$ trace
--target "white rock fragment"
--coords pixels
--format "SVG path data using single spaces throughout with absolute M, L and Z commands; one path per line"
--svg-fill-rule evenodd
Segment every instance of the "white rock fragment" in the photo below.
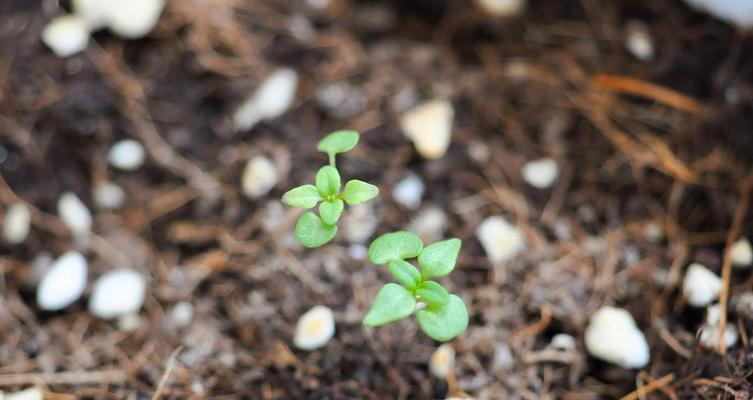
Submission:
M 305 0 L 305 2 L 308 6 L 317 9 L 321 9 L 319 10 L 325 9 L 330 6 L 332 0 Z
M 106 15 L 106 24 L 110 31 L 119 36 L 126 39 L 137 39 L 145 36 L 156 26 L 162 11 L 165 5 L 165 0 L 117 0 L 107 2 L 108 8 Z
M 417 215 L 411 220 L 406 229 L 407 230 L 416 234 L 421 238 L 424 243 L 432 243 L 442 239 L 444 235 L 444 231 L 446 226 L 447 217 L 443 210 L 436 206 L 430 206 L 419 211 Z
M 107 23 L 110 8 L 109 5 L 110 2 L 99 0 L 72 0 L 71 5 L 73 13 L 85 21 L 89 30 L 92 31 L 105 27 Z
M 598 310 L 591 318 L 585 333 L 585 347 L 592 356 L 622 367 L 630 369 L 642 368 L 648 363 L 650 356 L 648 344 L 643 333 L 637 327 L 632 317 L 626 310 L 609 306 L 605 306 Z
M 89 302 L 89 311 L 94 315 L 103 319 L 109 319 L 116 318 L 131 313 L 138 313 L 144 302 L 146 287 L 146 282 L 144 277 L 139 273 L 133 270 L 127 269 L 122 269 L 109 272 L 101 277 L 95 282 Z
M 117 324 L 119 330 L 128 333 L 133 332 L 137 330 L 141 323 L 141 318 L 138 313 L 128 313 L 118 317 Z
M 524 10 L 526 6 L 526 0 L 478 0 L 478 4 L 487 12 L 495 16 L 508 17 L 520 15 Z
M 719 304 L 715 304 L 715 305 L 707 307 L 707 312 L 705 324 L 702 326 L 699 341 L 703 347 L 711 349 L 718 349 L 719 347 L 721 337 L 719 327 L 720 312 L 721 312 Z M 725 348 L 729 348 L 735 345 L 738 339 L 738 332 L 734 325 L 735 324 L 726 324 L 724 332 L 724 340 Z
M 303 350 L 311 350 L 320 348 L 327 344 L 333 336 L 335 332 L 335 325 L 333 313 L 329 307 L 319 305 L 314 307 L 302 315 L 299 320 L 296 327 L 293 342 L 296 347 Z
M 522 169 L 522 175 L 525 181 L 532 186 L 541 189 L 545 189 L 551 187 L 554 182 L 557 178 L 559 174 L 559 170 L 556 161 L 550 158 L 543 158 L 536 160 L 527 162 Z
M 749 268 L 753 262 L 753 249 L 750 242 L 746 237 L 742 237 L 735 242 L 732 247 L 730 256 L 731 260 L 733 266 L 740 269 Z
M 238 108 L 233 117 L 234 127 L 236 131 L 242 131 L 250 129 L 262 120 L 277 118 L 287 111 L 293 104 L 298 84 L 298 75 L 293 69 L 287 68 L 280 68 L 275 71 L 266 78 L 255 92 Z
M 344 213 L 342 227 L 344 236 L 349 243 L 358 244 L 363 243 L 372 236 L 378 225 L 379 220 L 371 203 L 364 203 L 353 207 L 349 207 L 348 211 Z
M 722 282 L 721 278 L 701 264 L 696 263 L 692 263 L 687 270 L 683 284 L 683 293 L 689 305 L 696 307 L 704 307 L 708 305 L 718 297 L 722 289 Z
M 91 213 L 84 203 L 74 194 L 70 192 L 65 192 L 59 199 L 57 205 L 58 214 L 65 225 L 76 237 L 83 238 L 87 237 L 91 233 L 92 225 L 92 217 Z
M 432 100 L 427 102 L 417 105 L 402 115 L 400 123 L 405 136 L 412 140 L 419 154 L 425 158 L 430 159 L 437 159 L 443 156 L 446 152 L 451 140 L 451 135 L 454 116 L 454 110 L 452 105 L 449 101 L 443 100 Z
M 398 203 L 410 209 L 417 209 L 420 205 L 424 193 L 425 187 L 423 181 L 416 174 L 410 174 L 395 185 L 392 192 L 393 199 Z
M 551 346 L 556 349 L 562 351 L 573 351 L 576 347 L 576 343 L 574 337 L 568 334 L 562 333 L 558 333 L 552 337 Z
M 439 346 L 432 355 L 429 362 L 429 369 L 431 373 L 440 378 L 446 378 L 454 368 L 455 356 L 455 351 L 451 345 L 446 343 Z
M 688 4 L 697 9 L 708 13 L 715 17 L 744 29 L 748 29 L 753 27 L 753 2 L 746 0 L 685 0 Z
M 38 304 L 41 309 L 49 311 L 55 311 L 63 309 L 79 299 L 85 289 L 87 278 L 87 261 L 81 254 L 75 251 L 68 251 L 58 258 L 44 275 L 41 280 L 38 286 L 36 295 Z
M 8 394 L 4 396 L 0 396 L 0 399 L 7 400 L 44 400 L 44 392 L 40 389 L 36 387 L 31 387 L 33 388 L 26 389 L 19 392 Z
M 143 165 L 146 156 L 144 148 L 138 141 L 130 139 L 125 139 L 119 141 L 113 145 L 108 154 L 108 162 L 114 167 L 122 170 L 133 171 L 139 168 Z
M 57 56 L 62 58 L 71 56 L 84 50 L 88 44 L 89 36 L 89 29 L 85 20 L 79 16 L 73 15 L 62 15 L 54 18 L 46 25 L 42 32 L 42 40 Z
M 31 224 L 31 214 L 29 209 L 24 204 L 16 203 L 7 208 L 3 225 L 3 237 L 5 241 L 11 244 L 17 244 L 23 242 L 27 237 L 29 233 Z
M 241 184 L 243 192 L 246 196 L 252 199 L 258 198 L 267 194 L 278 182 L 278 175 L 277 170 L 273 162 L 264 156 L 255 156 L 248 161 L 245 167 L 242 175 Z
M 654 47 L 652 38 L 649 30 L 646 24 L 640 21 L 630 21 L 626 28 L 626 33 L 625 46 L 630 53 L 639 60 L 646 61 L 650 60 L 654 58 Z
M 186 301 L 182 301 L 174 305 L 167 316 L 168 322 L 171 327 L 179 329 L 188 326 L 191 322 L 193 318 L 194 313 L 194 309 L 191 303 Z
M 476 230 L 476 235 L 486 252 L 488 257 L 492 263 L 500 263 L 511 259 L 521 252 L 526 247 L 526 240 L 521 231 L 515 226 L 511 224 L 501 216 L 492 216 L 483 221 Z
M 352 259 L 357 260 L 365 260 L 367 256 L 368 251 L 367 247 L 362 244 L 351 244 L 348 248 L 348 254 Z
M 121 187 L 114 183 L 109 181 L 104 181 L 95 184 L 92 195 L 94 201 L 97 207 L 101 209 L 110 210 L 119 209 L 124 205 L 126 198 L 126 193 Z

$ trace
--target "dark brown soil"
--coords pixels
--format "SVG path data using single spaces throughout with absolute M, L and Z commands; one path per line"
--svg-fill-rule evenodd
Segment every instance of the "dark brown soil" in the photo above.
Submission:
M 672 373 L 649 398 L 750 399 L 753 358 L 747 338 L 753 323 L 732 311 L 728 323 L 738 327 L 742 339 L 724 355 L 699 347 L 695 336 L 705 313 L 686 306 L 679 291 L 686 265 L 700 261 L 721 275 L 725 245 L 740 234 L 753 235 L 753 216 L 747 209 L 753 161 L 753 40 L 729 26 L 671 0 L 574 1 L 532 0 L 522 17 L 492 18 L 468 0 L 335 1 L 329 10 L 316 10 L 297 0 L 170 0 L 157 28 L 144 40 L 126 41 L 98 32 L 84 54 L 57 59 L 40 41 L 40 30 L 57 11 L 52 1 L 1 0 L 0 7 L 0 210 L 19 198 L 37 208 L 32 234 L 22 246 L 0 245 L 0 389 L 10 392 L 38 383 L 51 392 L 91 398 L 150 398 L 165 375 L 162 398 L 338 399 L 445 398 L 449 385 L 428 374 L 427 362 L 436 345 L 409 320 L 372 330 L 359 323 L 374 293 L 389 276 L 383 269 L 351 258 L 344 237 L 314 251 L 286 245 L 297 212 L 286 208 L 273 229 L 264 227 L 285 189 L 308 181 L 326 158 L 314 151 L 316 142 L 326 132 L 345 127 L 362 131 L 362 144 L 339 161 L 344 174 L 380 185 L 378 233 L 403 228 L 415 213 L 392 202 L 391 187 L 409 170 L 418 173 L 428 186 L 423 205 L 437 205 L 449 216 L 445 236 L 464 240 L 459 266 L 447 284 L 470 304 L 471 325 L 455 342 L 457 388 L 477 399 L 615 399 Z M 29 264 L 40 251 L 56 255 L 77 246 L 54 215 L 57 198 L 65 191 L 75 191 L 92 209 L 91 184 L 107 177 L 128 191 L 128 207 L 116 212 L 96 212 L 94 231 L 98 239 L 82 250 L 90 261 L 90 279 L 117 266 L 132 266 L 150 277 L 140 328 L 129 334 L 88 314 L 85 299 L 58 313 L 41 312 L 35 304 Z M 588 357 L 582 339 L 589 316 L 605 303 L 627 308 L 647 335 L 652 361 L 641 371 L 629 371 Z M 456 112 L 452 144 L 445 158 L 423 161 L 399 130 L 397 95 L 425 98 L 450 97 Z M 237 134 L 232 131 L 232 111 L 279 64 L 295 68 L 302 78 L 295 106 L 283 116 Z M 530 248 L 507 265 L 491 266 L 473 231 L 486 216 L 502 214 L 525 230 Z M 304 353 L 292 347 L 292 334 L 299 315 L 318 303 L 334 309 L 338 333 L 324 349 Z M 251 201 L 242 196 L 239 181 L 244 162 L 255 153 L 270 156 L 282 171 L 280 183 L 267 197 Z M 116 172 L 105 165 L 106 150 L 117 140 L 128 136 L 144 142 L 152 153 L 145 166 L 134 173 Z M 520 178 L 523 162 L 544 156 L 556 158 L 563 174 L 551 190 L 534 190 Z M 316 91 L 325 83 L 343 81 L 363 90 L 366 104 L 329 109 L 316 102 Z M 655 60 L 640 62 L 624 49 L 627 22 L 638 19 L 648 24 L 657 50 Z M 194 322 L 177 330 L 166 323 L 166 311 L 181 300 L 195 306 Z M 577 352 L 556 356 L 545 350 L 552 336 L 563 331 L 577 338 Z M 751 290 L 751 272 L 734 270 L 729 278 L 730 297 Z M 314 34 L 306 40 L 290 32 L 291 17 L 310 22 Z M 663 238 L 652 241 L 645 233 L 650 223 L 661 227 Z M 158 156 L 163 150 L 181 155 L 182 163 Z M 647 90 L 640 84 L 649 83 L 677 93 Z M 487 148 L 488 158 L 473 154 Z

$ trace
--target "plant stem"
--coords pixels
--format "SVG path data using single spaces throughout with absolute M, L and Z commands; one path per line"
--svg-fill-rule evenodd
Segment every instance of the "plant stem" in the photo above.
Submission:
M 333 153 L 328 153 L 329 159 L 329 163 L 332 167 L 336 168 L 336 163 L 335 154 Z

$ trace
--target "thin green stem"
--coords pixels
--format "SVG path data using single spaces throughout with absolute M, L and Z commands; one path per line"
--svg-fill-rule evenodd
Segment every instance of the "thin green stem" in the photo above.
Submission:
M 332 167 L 336 168 L 336 158 L 334 153 L 328 153 L 329 159 L 329 163 Z

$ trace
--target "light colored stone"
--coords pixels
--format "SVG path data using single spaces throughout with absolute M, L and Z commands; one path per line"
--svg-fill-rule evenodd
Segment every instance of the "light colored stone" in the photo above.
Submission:
M 113 319 L 131 313 L 137 313 L 144 303 L 146 288 L 146 281 L 142 274 L 130 269 L 121 269 L 109 272 L 101 277 L 95 282 L 89 302 L 89 311 L 94 315 L 103 319 Z
M 362 244 L 351 244 L 348 248 L 348 254 L 352 259 L 357 260 L 366 260 L 368 250 L 367 247 Z
M 4 395 L 4 399 L 5 400 L 44 400 L 44 392 L 40 389 L 36 387 L 32 387 L 18 392 Z M 0 398 L 3 398 L 1 395 Z
M 371 202 L 349 207 L 342 218 L 342 223 L 341 228 L 343 231 L 343 236 L 349 243 L 358 244 L 363 243 L 374 234 L 379 222 Z
M 252 199 L 258 198 L 267 194 L 278 182 L 278 172 L 273 162 L 264 156 L 255 156 L 248 161 L 244 169 L 241 181 L 242 190 L 245 195 Z
M 750 268 L 753 263 L 753 249 L 750 242 L 746 237 L 742 237 L 735 242 L 732 247 L 730 256 L 731 260 L 733 266 L 740 269 Z
M 495 16 L 510 17 L 520 15 L 525 10 L 527 2 L 526 0 L 477 0 L 479 5 L 487 12 Z
M 126 193 L 121 187 L 114 183 L 109 181 L 104 181 L 95 184 L 92 195 L 94 201 L 98 208 L 108 210 L 120 209 L 124 204 L 126 200 Z
M 515 226 L 511 224 L 501 216 L 492 216 L 483 221 L 476 230 L 476 234 L 488 257 L 492 263 L 500 263 L 511 259 L 525 249 L 526 241 L 521 231 Z
M 722 289 L 722 282 L 721 278 L 701 264 L 694 263 L 689 266 L 684 279 L 683 286 L 683 293 L 689 305 L 696 307 L 704 307 L 708 305 L 718 297 Z
M 639 60 L 646 61 L 650 60 L 654 58 L 654 46 L 651 34 L 646 24 L 640 21 L 632 21 L 627 24 L 625 46 L 630 53 Z
M 108 9 L 106 13 L 106 24 L 110 31 L 119 36 L 126 39 L 137 39 L 146 36 L 157 25 L 161 13 L 165 5 L 165 0 L 112 0 L 108 2 Z
M 75 15 L 62 15 L 54 18 L 46 25 L 42 32 L 42 41 L 54 52 L 56 56 L 63 58 L 71 56 L 84 50 L 87 46 L 89 38 L 89 29 L 86 21 L 82 18 Z
M 125 139 L 119 141 L 113 145 L 108 154 L 108 162 L 114 167 L 122 170 L 131 171 L 136 170 L 142 166 L 146 157 L 145 151 L 142 145 L 138 141 L 130 139 Z
M 88 237 L 91 232 L 93 220 L 91 213 L 84 203 L 72 192 L 66 192 L 59 198 L 57 206 L 58 213 L 62 221 L 74 236 L 82 238 Z
M 720 305 L 716 304 L 711 306 L 707 307 L 707 312 L 705 324 L 702 326 L 699 341 L 702 346 L 706 348 L 715 350 L 719 348 L 721 338 L 719 326 L 720 314 Z M 729 348 L 735 345 L 738 339 L 738 332 L 734 324 L 729 323 L 725 326 L 724 335 L 724 340 L 725 348 Z
M 410 174 L 397 183 L 393 189 L 392 194 L 394 200 L 398 203 L 410 209 L 416 209 L 420 206 L 423 195 L 424 194 L 425 186 L 420 177 L 414 174 Z
M 446 225 L 447 217 L 444 211 L 440 208 L 436 206 L 429 206 L 419 211 L 405 229 L 416 234 L 421 238 L 424 243 L 432 243 L 442 239 L 444 236 L 444 232 Z
M 450 344 L 445 343 L 439 346 L 432 355 L 429 362 L 429 369 L 431 373 L 440 378 L 446 378 L 454 368 L 455 356 L 455 351 Z
M 425 158 L 430 159 L 436 159 L 440 158 L 445 154 L 450 143 L 454 116 L 454 110 L 452 104 L 445 100 L 436 99 L 418 105 L 404 113 L 400 119 L 400 123 L 405 136 L 412 140 L 419 154 Z
M 17 244 L 23 242 L 27 237 L 30 231 L 31 223 L 31 213 L 27 206 L 21 203 L 15 203 L 7 208 L 3 224 L 3 237 L 5 241 L 11 244 Z
M 138 313 L 128 313 L 118 317 L 117 324 L 120 331 L 128 333 L 133 332 L 137 330 L 141 323 L 141 318 Z
M 85 289 L 87 278 L 87 261 L 81 254 L 75 251 L 68 251 L 59 257 L 50 267 L 39 282 L 36 295 L 37 303 L 41 309 L 49 311 L 55 311 L 64 309 L 79 299 Z
M 298 83 L 298 75 L 293 69 L 287 68 L 280 68 L 273 72 L 265 79 L 254 93 L 238 108 L 233 117 L 234 127 L 236 131 L 242 131 L 251 129 L 259 122 L 263 120 L 277 118 L 287 111 L 292 105 L 295 99 Z
M 685 0 L 688 4 L 697 9 L 708 13 L 715 17 L 744 29 L 748 29 L 753 27 L 753 2 L 746 0 Z
M 174 305 L 167 316 L 170 327 L 178 329 L 183 328 L 189 325 L 193 319 L 194 311 L 193 305 L 189 302 L 183 301 Z
M 573 351 L 576 347 L 576 342 L 574 337 L 568 334 L 562 333 L 558 333 L 552 337 L 551 346 L 556 349 L 562 351 Z
M 326 345 L 334 335 L 335 331 L 335 327 L 334 316 L 330 308 L 320 305 L 314 307 L 302 315 L 299 320 L 296 327 L 293 342 L 296 347 L 303 350 L 312 350 L 320 348 Z
M 78 16 L 84 19 L 89 29 L 93 31 L 105 27 L 107 23 L 109 11 L 110 10 L 109 3 L 111 1 L 93 0 L 72 0 L 71 3 L 73 13 Z
M 637 327 L 632 317 L 626 310 L 609 306 L 605 306 L 598 310 L 591 318 L 585 333 L 585 347 L 592 356 L 622 367 L 630 369 L 642 368 L 648 364 L 650 357 L 649 347 L 644 335 Z
M 532 186 L 541 189 L 545 189 L 551 187 L 559 175 L 559 169 L 556 161 L 550 158 L 543 158 L 536 160 L 527 162 L 522 169 L 522 175 L 525 181 Z

